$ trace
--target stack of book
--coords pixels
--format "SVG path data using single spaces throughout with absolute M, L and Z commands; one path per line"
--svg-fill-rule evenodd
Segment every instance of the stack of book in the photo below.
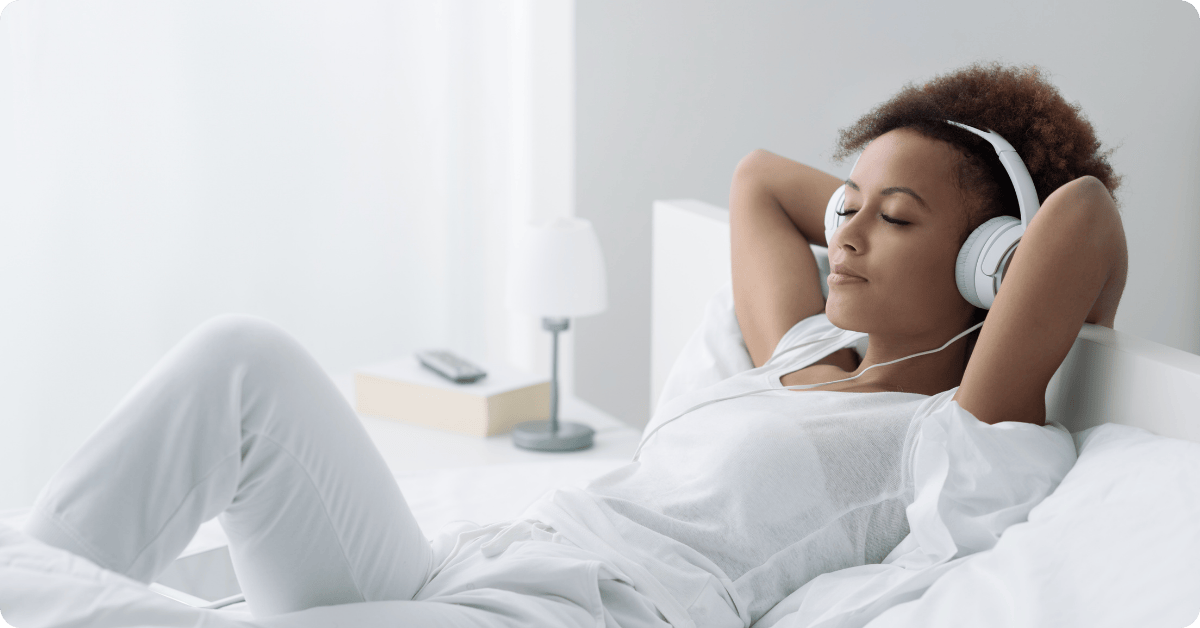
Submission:
M 354 373 L 356 411 L 364 415 L 395 420 L 475 436 L 484 437 L 507 433 L 517 423 L 534 420 L 548 420 L 550 409 L 550 380 L 514 368 L 480 363 L 488 375 L 472 383 L 457 384 L 422 366 L 415 356 L 410 355 L 399 359 L 358 369 Z

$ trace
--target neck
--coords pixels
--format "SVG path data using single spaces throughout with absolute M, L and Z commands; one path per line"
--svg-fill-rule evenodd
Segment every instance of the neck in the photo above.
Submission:
M 939 351 L 906 359 L 896 363 L 871 369 L 856 381 L 880 388 L 931 395 L 939 393 L 959 385 L 965 370 L 967 339 L 965 335 Z M 915 354 L 937 349 L 960 332 L 952 334 L 941 334 L 916 337 L 899 337 L 873 333 L 869 335 L 869 345 L 866 353 L 858 367 L 850 375 L 858 375 L 874 365 L 880 365 Z

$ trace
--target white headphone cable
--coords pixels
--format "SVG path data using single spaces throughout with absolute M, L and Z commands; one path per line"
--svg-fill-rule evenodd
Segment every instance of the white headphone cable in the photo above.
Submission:
M 795 385 L 779 388 L 771 388 L 751 391 L 727 397 L 710 400 L 698 404 L 678 415 L 661 423 L 643 437 L 634 453 L 632 460 L 636 461 L 644 444 L 660 429 L 666 425 L 697 409 L 717 402 L 764 392 L 783 390 L 800 390 L 857 379 L 873 368 L 893 364 L 907 359 L 941 351 L 957 340 L 982 326 L 985 322 L 980 322 L 957 335 L 938 348 L 910 355 L 891 361 L 870 366 L 857 375 L 847 378 L 824 383 Z M 830 337 L 824 337 L 797 345 L 786 350 L 787 351 L 818 342 L 830 339 Z

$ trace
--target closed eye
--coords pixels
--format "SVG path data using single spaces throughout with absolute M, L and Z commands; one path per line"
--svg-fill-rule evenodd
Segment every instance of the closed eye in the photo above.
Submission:
M 892 224 L 899 225 L 899 226 L 911 224 L 909 221 L 905 221 L 891 218 L 885 214 L 880 213 L 880 216 L 886 221 Z M 839 216 L 846 216 L 850 214 L 859 211 L 857 210 L 846 210 L 842 212 L 834 212 Z

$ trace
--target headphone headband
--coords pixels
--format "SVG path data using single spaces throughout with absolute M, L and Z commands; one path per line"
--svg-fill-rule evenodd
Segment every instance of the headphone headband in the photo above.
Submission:
M 999 158 L 1015 188 L 1020 210 L 1022 227 L 1027 228 L 1040 205 L 1037 198 L 1036 189 L 1025 165 L 1011 144 L 998 134 L 991 130 L 983 131 L 967 125 L 947 119 L 946 122 L 968 131 L 988 141 L 994 148 Z

